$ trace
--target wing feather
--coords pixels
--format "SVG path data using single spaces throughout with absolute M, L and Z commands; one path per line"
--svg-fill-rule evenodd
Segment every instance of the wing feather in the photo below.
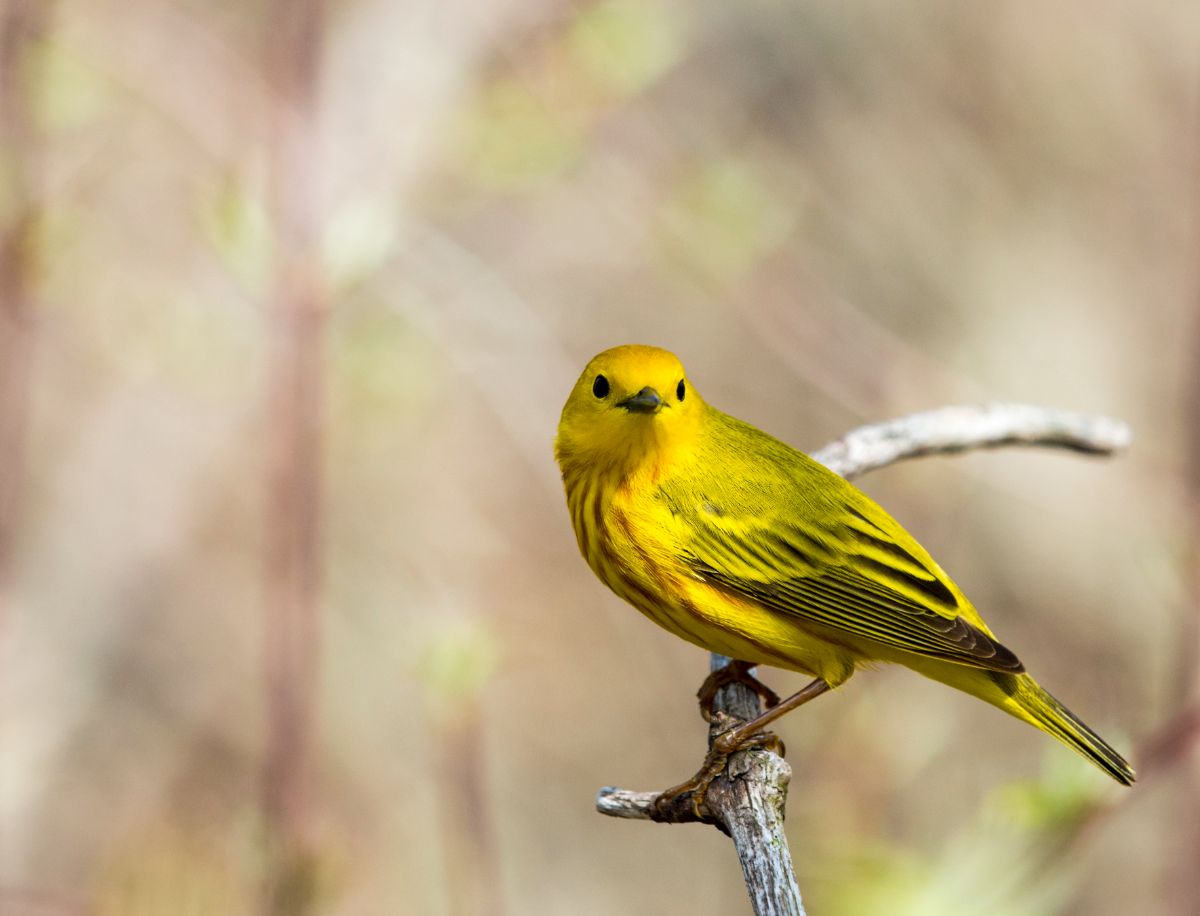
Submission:
M 818 528 L 789 523 L 778 514 L 735 517 L 726 506 L 715 512 L 712 500 L 703 501 L 708 511 L 687 513 L 694 522 L 684 561 L 703 579 L 740 596 L 753 599 L 775 611 L 798 616 L 821 626 L 902 650 L 982 668 L 1012 673 L 1024 671 L 1016 655 L 963 615 L 963 603 L 936 565 L 900 542 L 893 532 L 903 530 L 880 510 L 872 506 L 843 506 Z

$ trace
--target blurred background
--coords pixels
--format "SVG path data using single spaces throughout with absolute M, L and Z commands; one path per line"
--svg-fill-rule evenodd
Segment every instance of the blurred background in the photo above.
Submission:
M 598 584 L 577 553 L 550 448 L 561 404 L 586 360 L 609 345 L 642 341 L 674 349 L 708 401 L 810 451 L 859 424 L 945 403 L 1014 400 L 1113 415 L 1133 425 L 1134 447 L 1114 461 L 1014 450 L 911 462 L 861 481 L 929 548 L 1044 684 L 1133 759 L 1142 780 L 1125 792 L 1052 740 L 982 704 L 900 669 L 869 672 L 780 725 L 795 772 L 787 821 L 801 886 L 812 914 L 1175 914 L 1200 912 L 1200 576 L 1200 6 L 1161 1 L 1060 0 L 1039 4 L 633 0 L 3 0 L 0 4 L 0 913 L 8 914 L 699 914 L 749 911 L 734 851 L 717 831 L 605 820 L 592 809 L 600 785 L 658 790 L 692 773 L 704 748 L 694 697 L 707 656 L 655 627 Z M 800 675 L 763 672 L 781 694 L 800 687 Z

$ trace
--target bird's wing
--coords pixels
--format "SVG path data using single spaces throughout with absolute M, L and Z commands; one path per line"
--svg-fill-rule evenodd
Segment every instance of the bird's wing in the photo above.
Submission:
M 795 615 L 822 627 L 909 652 L 991 670 L 1015 673 L 1025 670 L 1016 656 L 968 618 L 980 619 L 923 549 L 883 510 L 850 486 L 830 499 L 822 498 L 819 512 L 757 499 L 749 511 L 702 497 L 684 510 L 690 531 L 681 559 L 701 578 L 741 597 L 749 598 L 777 612 Z M 819 525 L 806 521 L 819 516 Z

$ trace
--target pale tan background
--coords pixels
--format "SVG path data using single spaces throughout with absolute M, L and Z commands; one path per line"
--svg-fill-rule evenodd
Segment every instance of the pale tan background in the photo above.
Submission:
M 287 69 L 307 3 L 95 0 L 49 4 L 43 35 L 6 57 L 9 94 L 33 120 L 6 133 L 0 216 L 11 229 L 23 199 L 42 219 L 16 264 L 30 307 L 26 330 L 8 340 L 8 416 L 28 413 L 0 468 L 20 499 L 0 519 L 13 543 L 0 571 L 0 913 L 258 913 L 273 832 L 306 851 L 302 891 L 275 911 L 333 914 L 715 914 L 747 911 L 735 857 L 717 831 L 604 820 L 591 809 L 599 785 L 660 788 L 692 772 L 703 743 L 693 698 L 707 658 L 654 627 L 597 584 L 576 553 L 550 449 L 560 404 L 587 358 L 606 346 L 635 340 L 675 349 L 706 399 L 800 447 L 814 448 L 859 423 L 951 402 L 1008 399 L 1113 414 L 1134 426 L 1134 449 L 1113 462 L 1015 451 L 921 462 L 876 473 L 863 484 L 929 547 L 1041 681 L 1135 760 L 1144 780 L 1126 793 L 1042 734 L 903 670 L 869 672 L 781 725 L 796 772 L 788 823 L 801 883 L 812 914 L 1186 914 L 1200 900 L 1200 763 L 1184 713 L 1198 694 L 1196 393 L 1200 393 L 1200 6 L 1167 2 L 685 2 L 681 0 L 347 0 L 330 3 L 306 39 L 316 56 Z M 303 790 L 262 814 L 271 717 L 263 673 L 263 635 L 281 631 L 271 552 L 280 543 L 311 547 L 293 599 L 317 614 L 311 744 L 281 758 Z M 278 312 L 301 301 L 325 316 L 293 369 L 314 384 L 315 439 L 288 440 Z M 310 442 L 319 468 L 280 484 L 275 464 Z M 767 671 L 781 693 L 802 679 Z

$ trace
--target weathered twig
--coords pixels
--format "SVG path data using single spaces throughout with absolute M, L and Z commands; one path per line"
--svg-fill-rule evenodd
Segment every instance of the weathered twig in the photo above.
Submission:
M 907 458 L 1013 445 L 1057 447 L 1095 455 L 1109 455 L 1127 446 L 1132 438 L 1127 425 L 1109 418 L 1016 404 L 994 404 L 970 407 L 945 407 L 859 428 L 811 454 L 814 459 L 849 479 Z M 691 809 L 690 801 L 655 819 L 671 822 L 703 821 L 717 826 L 733 838 L 756 916 L 802 916 L 804 911 L 783 827 L 784 808 L 791 769 L 781 757 L 766 749 L 755 749 L 734 754 L 722 775 L 712 782 L 700 817 Z M 609 816 L 649 820 L 657 794 L 606 787 L 597 794 L 597 810 Z M 718 692 L 715 707 L 744 722 L 760 713 L 759 697 L 743 684 L 732 684 Z M 713 654 L 713 670 L 731 661 Z

